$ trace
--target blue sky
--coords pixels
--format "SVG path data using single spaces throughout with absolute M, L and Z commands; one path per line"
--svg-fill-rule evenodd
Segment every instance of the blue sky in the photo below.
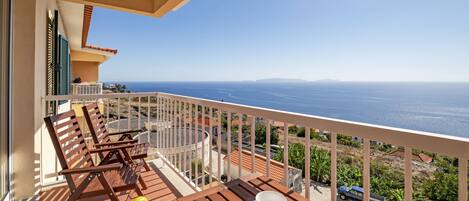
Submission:
M 104 9 L 95 8 L 88 43 L 118 49 L 119 53 L 100 67 L 100 80 L 105 81 L 238 81 L 271 78 L 295 78 L 308 80 L 333 79 L 348 81 L 469 81 L 469 0 L 272 0 L 193 0 L 179 10 L 170 13 L 162 18 L 154 18 Z

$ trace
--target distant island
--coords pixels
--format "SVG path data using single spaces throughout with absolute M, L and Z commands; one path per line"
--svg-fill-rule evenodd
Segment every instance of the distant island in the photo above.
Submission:
M 310 81 L 301 79 L 285 78 L 267 78 L 269 79 L 265 79 L 255 80 L 255 82 L 266 83 L 298 83 L 315 82 L 340 82 L 339 80 L 329 79 L 323 79 L 314 81 Z
M 281 78 L 271 78 L 267 79 L 264 79 L 256 80 L 256 82 L 271 83 L 301 83 L 308 82 L 307 80 L 297 79 Z

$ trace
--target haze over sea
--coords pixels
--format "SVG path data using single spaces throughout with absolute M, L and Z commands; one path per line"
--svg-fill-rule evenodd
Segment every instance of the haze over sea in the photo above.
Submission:
M 242 82 L 119 82 L 126 85 L 133 92 L 164 92 L 202 98 L 269 108 L 301 113 L 341 119 L 382 125 L 424 131 L 464 137 L 469 137 L 469 83 L 410 83 L 388 82 L 310 82 L 288 83 Z

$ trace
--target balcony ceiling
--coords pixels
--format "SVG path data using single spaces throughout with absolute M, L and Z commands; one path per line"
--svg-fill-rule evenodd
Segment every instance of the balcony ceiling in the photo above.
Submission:
M 156 17 L 161 17 L 171 11 L 175 11 L 190 1 L 188 0 L 122 0 L 118 1 L 114 0 L 63 0 L 66 1 L 73 2 L 88 5 L 112 9 L 127 12 L 149 16 Z

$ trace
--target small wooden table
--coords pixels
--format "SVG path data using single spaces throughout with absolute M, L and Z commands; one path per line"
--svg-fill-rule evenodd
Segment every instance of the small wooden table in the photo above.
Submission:
M 223 201 L 227 200 L 232 201 L 254 201 L 257 193 L 263 191 L 276 191 L 281 193 L 290 201 L 305 201 L 307 200 L 298 193 L 292 190 L 290 190 L 285 186 L 278 182 L 270 178 L 263 176 L 257 176 L 250 176 L 228 182 L 222 185 L 216 187 L 210 188 L 200 192 L 178 199 L 180 201 L 204 201 L 208 200 L 217 201 Z

